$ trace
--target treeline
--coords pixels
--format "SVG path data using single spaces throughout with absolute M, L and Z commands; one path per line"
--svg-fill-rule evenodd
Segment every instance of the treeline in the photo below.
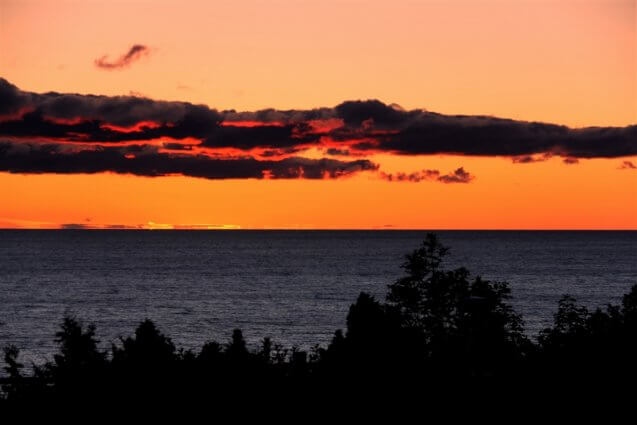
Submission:
M 501 386 L 507 389 L 541 384 L 545 387 L 588 385 L 592 382 L 619 381 L 633 382 L 637 375 L 637 284 L 623 299 L 622 303 L 590 311 L 568 296 L 562 297 L 552 326 L 542 331 L 535 342 L 524 334 L 522 317 L 509 306 L 510 291 L 508 284 L 472 278 L 466 269 L 444 270 L 442 263 L 448 249 L 440 244 L 435 235 L 429 234 L 421 246 L 406 257 L 403 267 L 407 274 L 389 286 L 385 303 L 363 292 L 348 311 L 346 331 L 338 330 L 326 348 L 316 346 L 309 351 L 282 348 L 266 337 L 256 351 L 248 348 L 240 330 L 235 330 L 229 343 L 208 342 L 198 351 L 179 349 L 149 320 L 143 321 L 132 335 L 113 345 L 109 351 L 100 350 L 95 327 L 85 326 L 73 317 L 66 317 L 55 337 L 60 350 L 45 365 L 31 365 L 30 370 L 20 363 L 19 350 L 14 346 L 4 347 L 5 375 L 0 406 L 61 405 L 71 400 L 91 404 L 152 400 L 169 403 L 207 399 L 212 396 L 265 397 L 285 393 L 289 397 L 308 391 L 363 389 L 390 392 L 406 388 L 405 383 L 422 388 Z

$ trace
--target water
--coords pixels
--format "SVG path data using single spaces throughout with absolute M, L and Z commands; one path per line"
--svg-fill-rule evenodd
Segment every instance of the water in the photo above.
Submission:
M 347 310 L 360 291 L 368 291 L 383 299 L 388 285 L 401 276 L 404 255 L 417 247 L 426 235 L 423 231 L 31 231 L 0 231 L 0 345 L 15 344 L 23 350 L 23 360 L 41 363 L 55 351 L 53 336 L 65 311 L 95 324 L 104 347 L 131 333 L 142 319 L 150 318 L 179 345 L 189 348 L 199 347 L 207 340 L 227 341 L 233 328 L 242 328 L 249 342 L 255 344 L 266 335 L 286 346 L 297 345 L 306 348 L 317 343 L 326 344 L 336 329 L 344 327 Z M 448 267 L 464 266 L 487 279 L 508 281 L 512 289 L 514 308 L 524 316 L 527 332 L 532 335 L 551 323 L 560 296 L 568 292 L 589 308 L 617 302 L 637 280 L 637 232 L 593 232 L 437 231 L 442 243 L 452 248 L 447 263 Z

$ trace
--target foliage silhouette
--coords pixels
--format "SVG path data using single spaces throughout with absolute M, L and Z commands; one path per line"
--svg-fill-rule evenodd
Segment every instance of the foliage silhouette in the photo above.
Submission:
M 24 382 L 21 371 L 24 367 L 23 363 L 18 362 L 19 350 L 16 345 L 9 345 L 3 348 L 5 366 L 4 369 L 8 376 L 2 384 L 2 390 L 8 400 L 13 400 L 25 393 L 22 387 Z
M 444 258 L 450 250 L 442 245 L 434 234 L 428 234 L 422 246 L 406 257 L 403 267 L 408 274 L 389 286 L 387 301 L 401 313 L 403 325 L 420 334 L 424 352 L 432 372 L 444 375 L 477 376 L 488 376 L 511 372 L 509 368 L 516 367 L 529 344 L 523 332 L 522 320 L 506 302 L 510 297 L 510 290 L 507 283 L 484 281 L 479 276 L 470 281 L 470 273 L 464 268 L 446 271 L 441 268 Z
M 637 328 L 635 318 L 637 307 L 637 284 L 623 298 L 621 306 L 608 305 L 605 310 L 598 308 L 591 314 L 584 306 L 577 306 L 573 297 L 565 296 L 560 300 L 557 312 L 554 317 L 554 326 L 543 330 L 538 338 L 540 362 L 543 367 L 543 378 L 548 379 L 575 382 L 609 381 L 620 377 L 629 381 L 637 377 Z

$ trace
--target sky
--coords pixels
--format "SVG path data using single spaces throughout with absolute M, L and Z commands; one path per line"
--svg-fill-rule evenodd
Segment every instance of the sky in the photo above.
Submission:
M 637 5 L 629 0 L 571 0 L 319 1 L 136 1 L 0 0 L 0 187 L 4 188 L 0 204 L 0 228 L 182 228 L 205 229 L 265 228 L 374 229 L 637 229 Z

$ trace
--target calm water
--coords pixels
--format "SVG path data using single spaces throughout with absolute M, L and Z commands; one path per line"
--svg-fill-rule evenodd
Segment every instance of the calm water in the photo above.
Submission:
M 347 309 L 360 291 L 368 291 L 383 299 L 388 284 L 402 275 L 401 265 L 405 254 L 418 246 L 426 233 L 421 231 L 67 231 L 0 231 L 0 345 L 12 343 L 22 348 L 25 359 L 41 362 L 54 351 L 53 336 L 64 313 L 71 312 L 81 318 L 95 323 L 102 342 L 107 344 L 129 334 L 142 319 L 151 317 L 179 346 L 196 347 L 211 339 L 226 341 L 234 328 L 241 327 L 251 343 L 267 335 L 287 346 L 325 344 L 336 329 L 344 326 Z M 616 302 L 637 280 L 637 232 L 528 232 L 455 231 L 437 233 L 444 244 L 451 247 L 447 267 L 463 266 L 487 279 L 509 281 L 513 294 L 512 304 L 524 317 L 528 333 L 532 335 L 550 322 L 560 296 L 567 292 L 589 307 Z

